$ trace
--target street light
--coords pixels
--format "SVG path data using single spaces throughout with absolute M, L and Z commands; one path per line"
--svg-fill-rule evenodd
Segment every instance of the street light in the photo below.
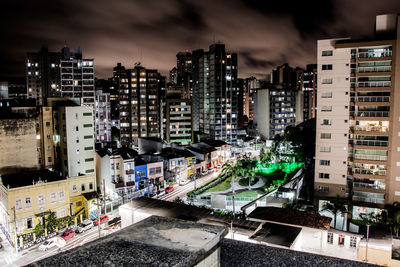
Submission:
M 255 150 L 257 151 L 257 143 L 260 137 L 258 135 L 256 138 Z
M 367 255 L 368 250 L 369 234 L 369 229 L 370 225 L 371 224 L 367 223 L 367 235 L 366 239 L 367 237 L 366 248 L 365 259 L 362 261 L 367 262 L 368 262 Z

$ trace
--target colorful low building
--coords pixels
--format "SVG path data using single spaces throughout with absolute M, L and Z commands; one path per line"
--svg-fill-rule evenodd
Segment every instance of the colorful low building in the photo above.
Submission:
M 89 188 L 96 188 L 95 180 L 95 176 L 80 176 L 67 179 L 55 173 L 48 170 L 39 170 L 35 171 L 23 172 L 12 174 L 2 175 L 0 181 L 0 228 L 11 244 L 16 244 L 20 246 L 35 240 L 34 229 L 39 224 L 45 225 L 47 217 L 54 212 L 56 218 L 65 218 L 69 216 L 83 214 L 80 220 L 83 216 L 88 217 L 89 213 L 85 206 L 90 207 L 90 202 L 89 204 L 81 194 L 87 192 L 96 191 Z M 47 235 L 47 227 L 43 234 Z
M 160 189 L 165 187 L 164 176 L 164 172 L 163 161 L 161 160 L 162 161 L 148 162 L 147 163 L 147 175 L 149 183 L 156 186 L 156 189 Z
M 97 206 L 93 199 L 89 199 L 85 198 L 84 193 L 96 193 L 96 179 L 95 175 L 88 175 L 84 176 L 80 176 L 72 177 L 67 179 L 68 184 L 69 206 L 70 211 L 68 212 L 72 216 L 80 216 L 82 213 L 84 218 L 95 218 L 96 215 L 90 217 L 89 210 L 93 210 L 93 206 Z
M 136 189 L 139 190 L 143 189 L 148 186 L 148 179 L 147 174 L 148 176 L 147 169 L 147 163 L 141 159 L 139 158 L 137 158 L 135 162 L 135 179 Z

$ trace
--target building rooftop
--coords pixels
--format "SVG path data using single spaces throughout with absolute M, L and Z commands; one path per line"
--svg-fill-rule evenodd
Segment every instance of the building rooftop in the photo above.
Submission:
M 102 149 L 96 149 L 96 153 L 102 158 L 107 155 L 110 156 L 111 154 L 111 153 L 108 149 L 104 148 L 100 148 Z
M 98 240 L 93 241 L 82 246 L 48 258 L 35 262 L 30 266 L 103 266 L 107 265 L 114 266 L 194 266 L 205 258 L 216 249 L 220 241 L 228 232 L 226 227 L 215 226 L 156 216 L 152 216 L 144 220 Z
M 56 173 L 46 169 L 41 170 L 29 171 L 24 171 L 17 173 L 13 174 L 1 175 L 2 184 L 6 187 L 11 189 L 26 186 L 28 186 L 39 183 L 45 183 L 54 182 L 66 179 Z
M 248 215 L 248 219 L 254 219 L 264 221 L 269 221 L 288 224 L 302 226 L 324 230 L 330 229 L 329 228 L 332 218 L 326 217 L 314 212 L 306 211 L 301 211 L 290 209 L 286 209 L 274 207 L 258 207 Z
M 181 154 L 181 150 L 175 148 L 169 147 L 165 148 L 163 148 L 161 152 L 161 156 L 170 159 L 184 157 L 186 157 L 185 156 Z
M 207 139 L 202 139 L 201 142 L 213 147 L 220 147 L 226 145 L 227 145 L 227 143 L 221 140 Z
M 235 266 L 239 267 L 258 266 L 289 266 L 293 267 L 300 266 L 338 267 L 357 266 L 376 266 L 370 264 L 286 249 L 223 238 L 228 232 L 226 227 L 215 226 L 175 219 L 152 216 L 144 220 L 107 236 L 70 250 L 36 262 L 29 266 L 137 266 L 197 266 Z M 220 246 L 219 260 L 199 262 Z
M 261 266 L 281 266 L 302 267 L 306 266 L 331 267 L 343 267 L 366 266 L 377 266 L 370 264 L 331 257 L 285 249 L 262 245 L 228 239 L 223 239 L 221 242 L 221 267 L 228 267 L 233 266 L 238 267 Z
M 125 160 L 129 159 L 133 159 L 137 157 L 138 156 L 138 152 L 130 148 L 125 147 L 121 147 L 121 148 L 114 149 L 111 154 L 112 155 L 119 155 Z

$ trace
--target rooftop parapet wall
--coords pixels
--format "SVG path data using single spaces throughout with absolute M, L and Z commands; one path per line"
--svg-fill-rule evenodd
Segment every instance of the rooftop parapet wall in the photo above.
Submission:
M 215 257 L 221 239 L 227 234 L 227 228 L 156 216 L 152 216 L 140 222 L 125 228 L 115 233 L 95 241 L 88 243 L 83 246 L 31 264 L 30 266 L 102 266 L 106 265 L 121 266 L 193 266 L 208 260 L 210 255 L 214 256 L 214 261 L 220 261 Z

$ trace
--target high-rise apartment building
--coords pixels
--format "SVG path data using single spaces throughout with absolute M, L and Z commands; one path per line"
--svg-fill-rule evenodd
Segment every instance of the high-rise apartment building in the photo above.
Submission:
M 317 64 L 309 64 L 306 66 L 306 70 L 299 70 L 298 73 L 297 90 L 303 91 L 304 95 L 304 120 L 315 118 L 316 113 L 316 109 L 317 81 Z
M 383 206 L 400 200 L 400 98 L 396 93 L 400 84 L 400 75 L 396 64 L 400 62 L 399 52 L 400 44 L 398 40 L 399 20 L 397 15 L 381 15 L 376 17 L 376 33 L 373 39 L 358 40 L 346 39 L 318 40 L 318 101 L 315 176 L 315 187 L 316 195 L 322 197 L 339 195 L 343 197 L 348 196 L 352 198 L 353 202 L 361 206 L 370 205 Z
M 121 145 L 126 146 L 134 145 L 137 146 L 139 137 L 159 137 L 160 133 L 159 113 L 158 88 L 158 74 L 157 70 L 146 69 L 138 64 L 132 69 L 120 72 L 119 94 L 120 118 L 120 139 Z
M 58 52 L 49 52 L 48 48 L 44 47 L 38 52 L 28 52 L 26 59 L 26 76 L 27 92 L 28 98 L 35 98 L 37 105 L 45 105 L 44 101 L 46 97 L 52 96 L 56 96 L 60 95 L 61 84 L 60 81 L 60 61 L 62 57 L 62 53 Z
M 48 97 L 60 96 L 65 97 L 79 97 L 83 99 L 82 103 L 85 105 L 94 105 L 94 59 L 82 59 L 82 52 L 79 47 L 72 52 L 68 47 L 64 47 L 60 52 L 49 52 L 47 48 L 43 48 L 38 52 L 28 52 L 26 62 L 26 81 L 28 93 L 28 98 L 35 98 L 38 105 L 45 105 L 45 99 Z
M 111 141 L 111 128 L 112 126 L 111 111 L 110 94 L 101 90 L 96 90 L 95 97 L 94 113 L 95 117 L 94 123 L 95 129 L 94 128 L 95 138 L 95 142 L 107 142 Z
M 191 143 L 193 139 L 192 120 L 192 101 L 187 99 L 166 99 L 166 131 L 165 129 L 166 136 L 166 141 L 169 143 L 178 143 L 182 145 L 187 145 Z
M 192 56 L 193 82 L 193 86 L 194 130 L 202 132 L 209 135 L 214 139 L 227 141 L 229 143 L 236 143 L 237 139 L 237 118 L 238 114 L 237 105 L 238 81 L 237 76 L 237 53 L 226 53 L 224 44 L 213 44 L 207 52 L 201 49 L 193 51 Z
M 70 52 L 69 48 L 65 47 L 62 51 L 63 53 L 63 57 L 60 61 L 61 84 L 61 88 L 60 92 L 62 97 L 82 98 L 82 104 L 87 105 L 94 106 L 95 93 L 94 70 L 94 59 L 82 59 L 82 53 L 80 49 L 77 49 L 74 53 Z
M 260 88 L 260 80 L 259 80 L 254 77 L 250 77 L 245 80 L 245 90 L 243 94 L 243 114 L 247 119 L 247 124 L 245 121 L 245 125 L 247 125 L 253 123 L 254 111 L 255 94 L 256 94 L 258 88 Z
M 273 139 L 275 135 L 282 134 L 287 126 L 294 126 L 302 122 L 303 122 L 303 92 L 294 90 L 284 89 L 279 86 L 271 84 L 267 84 L 266 88 L 259 88 L 257 91 L 257 114 L 261 114 L 257 119 L 257 130 L 262 139 Z
M 185 90 L 185 98 L 187 99 L 191 99 L 193 93 L 192 90 L 192 56 L 191 52 L 187 51 L 183 52 L 181 52 L 177 53 L 176 58 L 177 56 L 176 78 L 176 84 L 179 86 L 183 86 Z

